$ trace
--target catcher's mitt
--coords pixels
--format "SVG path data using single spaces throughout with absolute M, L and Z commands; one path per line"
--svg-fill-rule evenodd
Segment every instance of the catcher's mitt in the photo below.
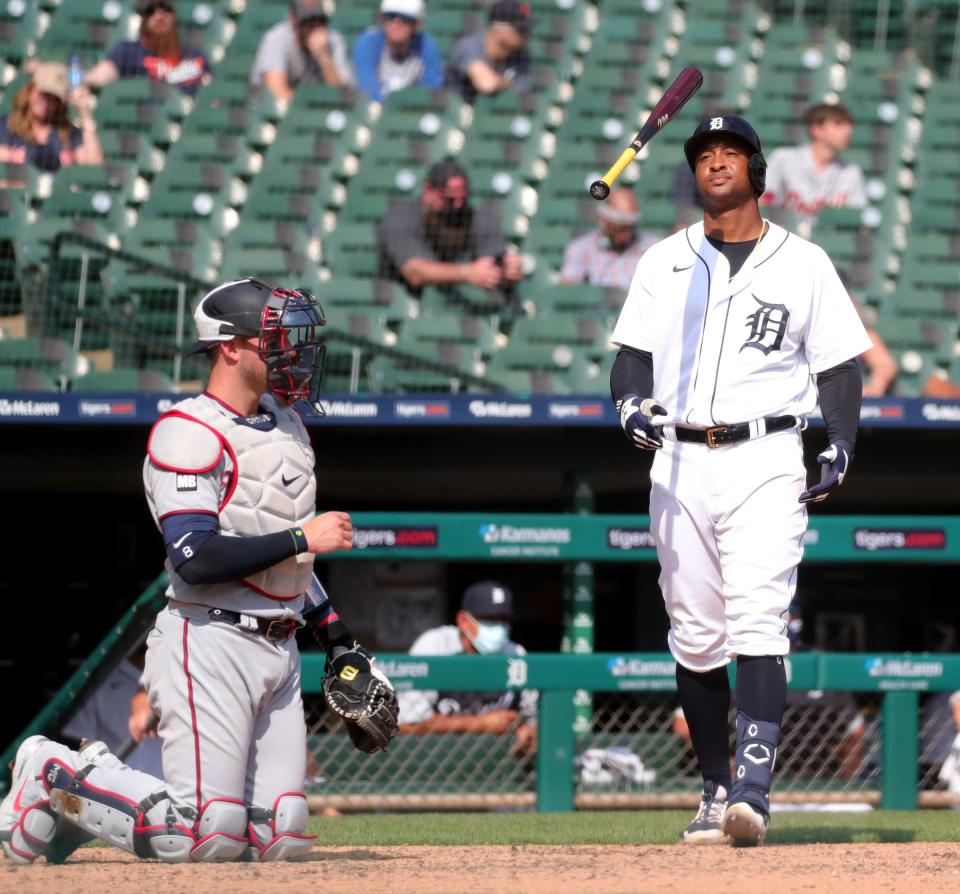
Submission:
M 329 707 L 340 716 L 355 747 L 367 753 L 374 753 L 385 749 L 399 730 L 398 718 L 399 708 L 394 690 L 387 677 L 374 666 L 375 660 L 361 647 L 355 645 L 351 650 L 338 652 L 335 658 L 328 660 L 327 669 L 322 685 L 324 696 Z

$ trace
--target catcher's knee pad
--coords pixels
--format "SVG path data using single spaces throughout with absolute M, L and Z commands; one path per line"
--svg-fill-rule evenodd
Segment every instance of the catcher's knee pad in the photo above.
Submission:
M 87 833 L 143 858 L 155 858 L 165 862 L 186 862 L 196 839 L 189 826 L 173 807 L 165 791 L 159 789 L 138 802 L 121 794 L 100 788 L 87 781 L 87 774 L 97 766 L 92 763 L 76 772 L 59 759 L 53 758 L 44 763 L 43 782 L 49 794 L 51 811 L 68 820 Z
M 24 865 L 32 863 L 37 857 L 45 854 L 48 846 L 53 839 L 56 827 L 56 817 L 50 809 L 48 800 L 41 800 L 25 808 L 11 828 L 3 831 L 2 847 L 6 857 L 15 863 Z
M 225 799 L 214 799 L 204 804 L 197 827 L 197 840 L 190 854 L 190 859 L 195 862 L 219 862 L 236 860 L 246 849 L 248 842 L 246 831 L 248 812 L 244 803 Z
M 310 816 L 305 796 L 301 793 L 284 793 L 278 797 L 272 810 L 253 807 L 249 809 L 250 820 L 249 835 L 251 843 L 256 847 L 260 862 L 277 861 L 305 855 L 312 850 L 317 836 L 304 834 Z

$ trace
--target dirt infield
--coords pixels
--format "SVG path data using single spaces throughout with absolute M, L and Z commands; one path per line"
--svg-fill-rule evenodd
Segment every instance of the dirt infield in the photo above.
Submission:
M 607 847 L 595 846 L 560 847 L 518 846 L 323 848 L 305 862 L 277 864 L 167 865 L 141 862 L 112 848 L 81 849 L 66 865 L 18 867 L 4 860 L 0 866 L 0 891 L 21 894 L 102 894 L 184 894 L 201 891 L 223 894 L 258 894 L 281 889 L 287 894 L 382 890 L 397 894 L 454 894 L 661 894 L 667 892 L 735 891 L 739 894 L 776 894 L 859 891 L 865 894 L 887 894 L 928 891 L 960 892 L 960 844 L 908 844 L 774 845 L 756 850 L 736 850 L 724 847 L 694 849 L 678 846 Z

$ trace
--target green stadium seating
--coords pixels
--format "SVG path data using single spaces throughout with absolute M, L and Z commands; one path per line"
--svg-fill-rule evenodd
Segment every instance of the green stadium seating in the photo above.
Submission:
M 378 254 L 373 223 L 351 223 L 338 225 L 334 231 L 322 237 L 323 262 L 336 277 L 373 277 L 378 271 Z
M 599 319 L 595 316 L 581 316 L 573 314 L 549 314 L 551 315 L 517 319 L 510 330 L 510 344 L 518 344 L 555 346 L 562 345 L 575 346 L 591 357 L 600 357 L 610 349 L 609 337 L 612 331 L 612 321 Z
M 59 390 L 57 383 L 51 376 L 39 370 L 29 369 L 18 367 L 0 366 L 0 391 L 55 391 Z
M 0 11 L 0 44 L 4 58 L 11 64 L 18 67 L 26 59 L 35 56 L 38 35 L 48 20 L 49 14 L 41 10 L 36 2 L 25 2 L 18 4 L 6 3 Z
M 40 370 L 54 377 L 60 375 L 70 378 L 81 375 L 89 369 L 89 361 L 76 353 L 66 341 L 53 337 L 39 337 L 29 336 L 24 338 L 8 339 L 0 339 L 0 367 L 19 367 Z
M 391 282 L 365 277 L 355 277 L 338 275 L 326 281 L 310 280 L 304 283 L 319 298 L 321 305 L 327 308 L 337 307 L 345 311 L 362 310 L 379 314 L 387 321 L 399 321 L 408 319 L 416 314 L 417 302 L 399 285 Z
M 99 0 L 70 0 L 59 5 L 51 17 L 50 24 L 37 43 L 37 54 L 41 59 L 66 61 L 70 54 L 77 53 L 81 58 L 81 64 L 86 68 L 91 67 L 117 42 L 127 38 L 130 7 L 120 3 L 106 4 Z
M 407 320 L 402 324 L 399 335 L 398 347 L 406 351 L 419 351 L 418 345 L 422 344 L 434 346 L 444 343 L 475 347 L 483 354 L 488 354 L 497 348 L 500 337 L 495 326 L 489 317 L 472 316 L 459 313 L 443 313 L 439 312 Z
M 93 370 L 73 380 L 71 389 L 76 392 L 172 392 L 176 390 L 176 386 L 170 377 L 155 369 L 114 369 L 110 370 Z

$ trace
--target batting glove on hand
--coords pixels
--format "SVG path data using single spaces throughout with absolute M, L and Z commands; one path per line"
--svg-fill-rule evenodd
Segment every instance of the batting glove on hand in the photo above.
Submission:
M 842 484 L 853 455 L 852 447 L 845 441 L 839 440 L 832 444 L 816 458 L 821 465 L 821 478 L 820 483 L 804 491 L 799 498 L 800 503 L 819 502 L 825 500 L 830 493 Z
M 617 403 L 621 426 L 629 439 L 639 448 L 647 450 L 655 450 L 662 447 L 662 439 L 653 418 L 658 417 L 666 417 L 667 411 L 654 399 L 644 399 L 634 394 L 629 394 Z

